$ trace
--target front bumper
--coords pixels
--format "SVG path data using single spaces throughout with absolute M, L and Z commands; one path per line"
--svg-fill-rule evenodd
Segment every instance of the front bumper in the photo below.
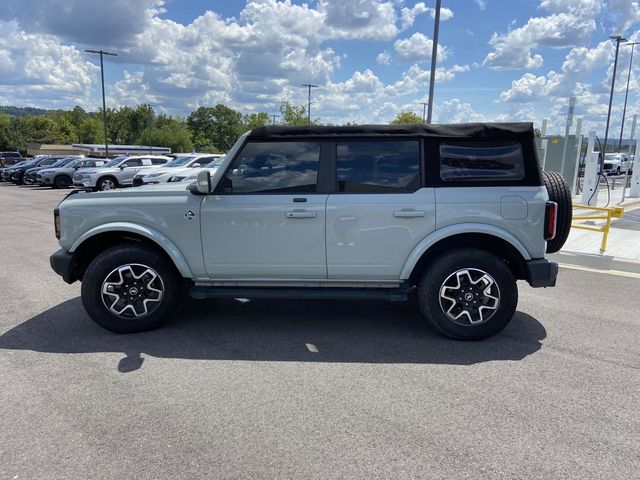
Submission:
M 68 252 L 62 249 L 60 249 L 50 256 L 50 263 L 51 267 L 56 273 L 62 277 L 65 282 L 70 284 L 76 281 L 74 274 L 74 254 Z
M 525 262 L 525 278 L 531 287 L 537 288 L 544 287 L 551 287 L 555 286 L 558 272 L 558 263 L 557 263 L 544 258 L 531 260 Z

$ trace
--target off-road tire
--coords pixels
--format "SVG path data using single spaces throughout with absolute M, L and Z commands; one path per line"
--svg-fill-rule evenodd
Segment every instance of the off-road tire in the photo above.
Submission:
M 547 189 L 550 201 L 556 202 L 558 206 L 557 215 L 556 234 L 554 238 L 547 242 L 546 253 L 554 253 L 559 251 L 565 243 L 568 237 L 571 228 L 572 216 L 572 199 L 569 185 L 560 173 L 553 171 L 543 171 L 542 173 L 545 185 Z
M 132 333 L 146 331 L 160 327 L 169 319 L 178 304 L 182 294 L 184 283 L 172 262 L 164 256 L 151 248 L 131 243 L 126 243 L 109 248 L 98 255 L 89 265 L 82 279 L 81 296 L 83 304 L 90 317 L 100 326 L 115 333 Z M 148 267 L 155 271 L 162 281 L 163 291 L 161 299 L 151 312 L 143 316 L 132 318 L 124 318 L 113 313 L 107 306 L 110 301 L 105 302 L 102 290 L 103 284 L 116 269 L 127 265 L 140 265 Z
M 513 317 L 516 309 L 518 298 L 518 292 L 515 278 L 509 267 L 502 260 L 491 253 L 481 249 L 471 248 L 458 248 L 445 253 L 440 256 L 426 266 L 422 274 L 418 287 L 418 301 L 421 312 L 426 321 L 439 333 L 453 339 L 470 341 L 481 340 L 492 336 L 503 330 Z M 462 325 L 451 319 L 447 314 L 441 296 L 442 288 L 446 280 L 457 272 L 468 269 L 479 270 L 487 273 L 495 282 L 499 290 L 497 309 L 483 323 Z

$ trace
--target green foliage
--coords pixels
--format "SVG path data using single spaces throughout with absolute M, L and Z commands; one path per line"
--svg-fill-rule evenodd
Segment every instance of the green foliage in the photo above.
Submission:
M 389 123 L 393 125 L 416 124 L 423 124 L 422 117 L 421 117 L 413 112 L 405 111 L 403 112 L 399 112 L 396 117 Z
M 174 152 L 189 152 L 193 150 L 193 145 L 190 133 L 184 121 L 180 119 L 175 119 L 164 116 L 160 116 L 155 125 L 149 129 L 144 130 L 138 140 L 137 144 L 150 144 L 156 146 L 169 147 Z
M 200 147 L 207 148 L 211 146 L 220 151 L 228 151 L 238 138 L 243 132 L 242 113 L 218 103 L 215 107 L 200 107 L 195 111 L 190 114 L 186 121 L 197 149 L 201 152 Z
M 307 111 L 306 107 L 301 105 L 299 106 L 292 104 L 286 101 L 281 104 L 280 108 L 280 112 L 283 119 L 282 123 L 285 125 L 291 126 L 308 125 Z M 317 124 L 317 119 L 311 121 L 312 124 Z
M 266 112 L 261 112 L 257 113 L 253 113 L 244 115 L 243 120 L 243 130 L 248 131 L 257 128 L 263 127 L 269 125 L 270 121 L 269 116 Z
M 104 143 L 103 127 L 102 122 L 94 118 L 86 117 L 88 118 L 83 119 L 78 129 L 79 142 L 87 144 Z

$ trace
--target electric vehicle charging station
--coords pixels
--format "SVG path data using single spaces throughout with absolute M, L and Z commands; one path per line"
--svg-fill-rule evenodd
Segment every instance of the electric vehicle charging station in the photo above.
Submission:
M 598 195 L 600 170 L 599 157 L 599 152 L 594 152 L 596 132 L 590 130 L 588 138 L 588 145 L 585 160 L 584 185 L 583 189 L 582 200 L 582 205 L 597 206 Z
M 631 198 L 640 198 L 640 139 L 636 143 L 635 156 L 633 166 L 633 172 L 631 180 L 630 193 Z

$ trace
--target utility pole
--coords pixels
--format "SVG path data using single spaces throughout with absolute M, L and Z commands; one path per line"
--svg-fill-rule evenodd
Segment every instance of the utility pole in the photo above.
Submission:
M 117 54 L 101 50 L 85 50 L 86 53 L 90 53 L 99 54 L 100 58 L 101 78 L 102 92 L 103 114 L 104 137 L 105 143 L 105 157 L 109 156 L 108 148 L 107 127 L 106 100 L 105 99 L 104 74 L 103 57 L 104 55 L 113 56 L 117 56 Z
M 630 79 L 632 67 L 635 45 L 640 44 L 640 42 L 630 42 L 625 45 L 632 46 L 629 66 L 627 83 L 626 88 L 625 98 L 623 111 L 621 129 L 620 136 L 618 148 L 618 153 L 620 153 L 622 144 L 626 111 L 628 98 Z
M 271 114 L 272 120 L 272 125 L 276 125 L 276 120 L 277 114 Z
M 420 106 L 421 104 L 423 106 L 423 110 L 422 119 L 423 125 L 425 122 L 425 114 L 427 105 L 429 105 L 428 103 L 424 102 L 420 102 Z
M 435 81 L 437 58 L 437 51 L 439 31 L 441 4 L 441 0 L 436 0 L 434 26 L 433 43 L 431 65 L 430 80 L 428 104 L 427 124 L 432 122 L 433 101 Z
M 610 38 L 616 41 L 616 46 L 613 72 L 608 111 L 606 125 L 603 149 L 602 155 L 599 161 L 600 170 L 602 170 L 606 153 L 609 129 L 610 125 L 610 120 L 615 84 L 619 50 L 620 43 L 624 43 L 628 40 L 619 35 L 610 36 Z
M 307 110 L 308 116 L 308 125 L 312 124 L 311 123 L 311 89 L 314 88 L 318 88 L 318 86 L 317 85 L 309 84 L 303 84 L 300 86 L 307 87 L 308 87 L 308 106 Z

